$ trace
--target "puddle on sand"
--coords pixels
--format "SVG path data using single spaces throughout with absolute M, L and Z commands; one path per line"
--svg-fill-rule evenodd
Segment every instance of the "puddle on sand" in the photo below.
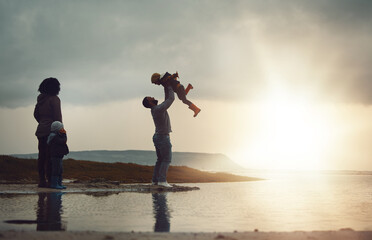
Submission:
M 10 194 L 2 195 L 0 200 L 6 200 L 4 205 L 9 205 L 14 204 L 12 208 L 6 209 L 0 209 L 4 214 L 0 221 L 0 230 L 25 230 L 48 231 L 66 231 L 68 225 L 70 230 L 92 230 L 96 229 L 91 223 L 99 224 L 102 231 L 106 223 L 108 227 L 112 227 L 116 229 L 124 223 L 119 220 L 124 215 L 127 219 L 138 219 L 138 215 L 143 213 L 133 212 L 129 206 L 126 213 L 119 206 L 117 209 L 118 214 L 109 216 L 105 213 L 108 209 L 115 210 L 115 204 L 107 203 L 111 201 L 118 201 L 120 198 L 129 205 L 138 205 L 138 201 L 139 197 L 131 198 L 132 194 L 121 194 L 110 191 L 88 192 L 84 194 L 67 194 L 59 192 L 40 193 L 31 195 Z M 128 229 L 122 228 L 125 231 L 140 230 L 146 227 L 149 232 L 152 226 L 155 232 L 170 232 L 170 212 L 168 209 L 166 192 L 161 193 L 153 193 L 150 195 L 139 193 L 141 198 L 146 197 L 152 200 L 152 208 L 145 207 L 147 214 L 147 220 L 142 221 L 141 229 L 136 229 L 132 226 L 128 225 Z M 111 231 L 107 227 L 104 231 Z M 128 217 L 133 213 L 133 217 Z M 132 220 L 131 222 L 136 222 L 136 220 Z M 110 197 L 116 198 L 111 200 Z M 61 203 L 63 198 L 64 204 Z
M 61 214 L 63 213 L 62 208 L 62 197 L 63 193 L 55 193 L 38 193 L 38 198 L 36 212 L 36 220 L 20 219 L 5 220 L 4 222 L 10 224 L 25 225 L 29 225 L 36 224 L 36 231 L 66 231 L 66 222 L 62 220 Z M 10 195 L 8 197 L 12 198 Z

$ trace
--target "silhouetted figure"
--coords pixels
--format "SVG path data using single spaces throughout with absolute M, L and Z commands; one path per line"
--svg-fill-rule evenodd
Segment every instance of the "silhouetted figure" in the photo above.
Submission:
M 155 126 L 155 133 L 153 136 L 153 141 L 155 146 L 157 157 L 157 161 L 155 165 L 152 180 L 152 184 L 161 186 L 166 187 L 173 187 L 169 184 L 168 184 L 166 179 L 169 166 L 171 162 L 172 156 L 172 147 L 169 134 L 171 131 L 171 125 L 169 116 L 167 110 L 172 104 L 174 100 L 174 93 L 171 87 L 167 86 L 168 87 L 164 87 L 165 95 L 165 101 L 158 105 L 158 101 L 152 97 L 145 97 L 142 102 L 144 107 L 151 109 L 151 112 Z
M 65 231 L 66 227 L 64 223 L 61 219 L 62 207 L 62 197 L 63 193 L 57 192 L 51 193 L 39 193 L 38 207 L 36 212 L 37 216 L 37 231 Z
M 176 73 L 171 75 L 171 74 L 167 72 L 163 74 L 155 73 L 154 73 L 151 78 L 151 82 L 154 84 L 159 85 L 163 85 L 164 87 L 171 86 L 174 92 L 176 92 L 178 97 L 184 104 L 188 105 L 190 110 L 194 111 L 194 118 L 198 115 L 201 110 L 195 105 L 190 101 L 187 99 L 186 95 L 188 94 L 189 90 L 193 89 L 193 86 L 189 83 L 186 89 L 185 89 L 183 85 L 177 80 L 179 76 L 177 71 Z
M 170 230 L 170 214 L 167 203 L 167 195 L 166 197 L 167 192 L 162 192 L 160 193 L 152 193 L 153 205 L 153 211 L 155 219 L 154 232 L 169 232 Z
M 60 85 L 59 81 L 55 78 L 46 78 L 40 85 L 38 90 L 40 93 L 37 99 L 37 103 L 34 110 L 34 118 L 38 121 L 38 126 L 35 134 L 38 139 L 38 149 L 39 153 L 38 158 L 39 187 L 47 187 L 51 177 L 50 152 L 47 144 L 47 140 L 52 122 L 57 121 L 63 122 L 62 121 L 61 104 L 58 95 L 60 91 Z

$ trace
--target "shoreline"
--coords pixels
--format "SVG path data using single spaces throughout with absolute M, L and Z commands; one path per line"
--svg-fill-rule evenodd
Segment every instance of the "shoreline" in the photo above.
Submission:
M 0 197 L 6 195 L 22 195 L 44 193 L 77 193 L 81 194 L 94 193 L 109 193 L 132 192 L 146 193 L 163 192 L 182 192 L 189 191 L 200 190 L 200 188 L 195 186 L 183 186 L 179 184 L 172 184 L 171 182 L 172 188 L 168 188 L 155 185 L 147 184 L 124 184 L 116 182 L 104 181 L 105 182 L 89 183 L 62 183 L 68 188 L 64 189 L 40 188 L 35 184 L 26 183 L 18 184 L 0 183 Z
M 351 229 L 343 229 L 336 231 L 314 231 L 308 232 L 304 231 L 284 232 L 236 232 L 220 233 L 216 232 L 212 233 L 203 232 L 165 233 L 143 232 L 115 232 L 73 231 L 60 232 L 52 231 L 45 232 L 25 231 L 0 231 L 0 239 L 12 239 L 14 240 L 29 239 L 47 240 L 52 239 L 57 240 L 70 239 L 93 240 L 110 240 L 123 239 L 144 240 L 151 239 L 156 240 L 160 239 L 177 240 L 187 240 L 191 239 L 200 240 L 213 240 L 217 239 L 228 240 L 241 240 L 245 239 L 266 240 L 336 240 L 368 240 L 372 239 L 372 231 L 355 231 Z

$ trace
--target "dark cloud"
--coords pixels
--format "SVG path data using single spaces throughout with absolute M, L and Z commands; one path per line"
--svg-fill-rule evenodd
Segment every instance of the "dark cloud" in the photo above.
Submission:
M 234 99 L 255 94 L 268 86 L 257 49 L 256 27 L 274 52 L 291 47 L 309 57 L 317 67 L 322 60 L 332 73 L 326 78 L 314 79 L 323 94 L 341 101 L 351 101 L 372 102 L 372 84 L 369 80 L 372 75 L 369 65 L 372 54 L 370 45 L 371 37 L 372 7 L 370 1 L 187 1 L 151 1 L 0 1 L 0 73 L 0 106 L 13 107 L 29 105 L 34 103 L 38 86 L 42 79 L 52 76 L 59 78 L 62 84 L 62 95 L 65 102 L 80 104 L 94 104 L 99 102 L 134 98 L 149 95 L 156 91 L 149 81 L 150 75 L 157 71 L 180 71 L 182 81 L 195 83 L 198 87 L 198 96 L 207 98 Z M 309 82 L 299 79 L 297 84 L 305 89 Z

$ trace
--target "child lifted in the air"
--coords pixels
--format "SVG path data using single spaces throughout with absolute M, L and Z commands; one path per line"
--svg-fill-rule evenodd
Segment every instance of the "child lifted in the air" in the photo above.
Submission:
M 187 100 L 186 95 L 188 94 L 189 90 L 194 88 L 189 83 L 186 89 L 184 87 L 177 79 L 179 77 L 177 71 L 176 73 L 171 75 L 171 74 L 167 72 L 163 74 L 155 73 L 151 76 L 151 81 L 153 84 L 167 86 L 171 86 L 174 92 L 176 92 L 179 99 L 184 103 L 190 107 L 188 108 L 195 112 L 194 113 L 194 117 L 196 117 L 201 110 L 191 102 L 192 101 Z

